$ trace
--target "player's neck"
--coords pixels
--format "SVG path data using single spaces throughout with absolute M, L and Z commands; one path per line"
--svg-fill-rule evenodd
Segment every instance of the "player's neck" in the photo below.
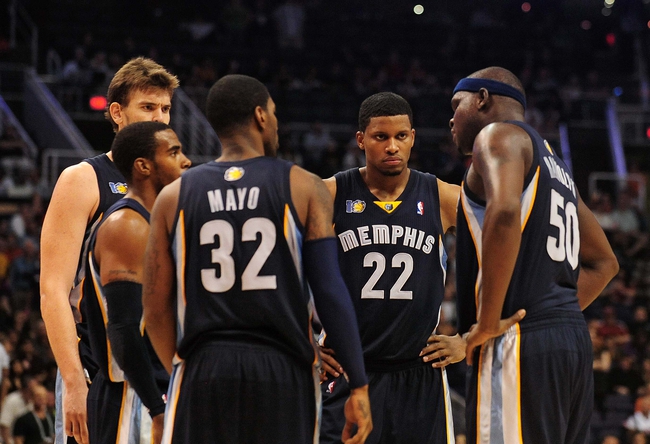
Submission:
M 147 211 L 151 212 L 154 203 L 158 193 L 151 187 L 142 187 L 144 186 L 136 187 L 130 185 L 127 193 L 124 198 L 129 198 L 134 200 L 140 203 Z
M 215 160 L 221 162 L 235 161 L 244 160 L 265 155 L 264 154 L 264 146 L 260 137 L 259 140 L 251 135 L 247 134 L 240 134 L 229 138 L 221 139 L 221 156 Z
M 364 181 L 368 187 L 369 191 L 381 201 L 394 201 L 402 194 L 410 178 L 410 168 L 406 168 L 398 175 L 393 176 L 385 175 L 378 171 L 366 167 L 360 169 L 360 172 Z

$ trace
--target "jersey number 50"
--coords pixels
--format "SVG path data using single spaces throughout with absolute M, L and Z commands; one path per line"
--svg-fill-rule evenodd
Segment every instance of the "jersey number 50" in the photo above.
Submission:
M 551 259 L 558 262 L 562 262 L 566 259 L 575 271 L 579 261 L 580 240 L 577 210 L 575 204 L 569 200 L 565 206 L 564 197 L 555 190 L 551 190 L 550 219 L 550 224 L 558 229 L 558 238 L 548 235 L 547 242 L 547 251 Z M 561 208 L 564 214 L 564 219 L 560 213 Z
M 229 222 L 222 220 L 215 220 L 204 223 L 200 231 L 200 245 L 207 245 L 215 243 L 215 238 L 219 237 L 219 247 L 211 249 L 211 262 L 219 265 L 221 276 L 217 277 L 216 269 L 201 269 L 201 282 L 206 290 L 215 293 L 222 293 L 231 289 L 234 285 L 236 280 L 235 269 L 235 262 L 232 256 L 234 244 L 234 229 Z M 273 222 L 267 218 L 250 218 L 242 225 L 241 236 L 241 242 L 256 241 L 258 232 L 261 237 L 260 244 L 241 275 L 242 291 L 253 290 L 262 290 L 277 289 L 276 275 L 263 276 L 259 274 L 263 266 L 273 250 L 276 242 L 276 231 Z

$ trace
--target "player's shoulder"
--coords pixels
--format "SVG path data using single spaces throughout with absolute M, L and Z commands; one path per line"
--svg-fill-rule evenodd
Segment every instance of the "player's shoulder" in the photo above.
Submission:
M 124 242 L 130 237 L 139 238 L 143 235 L 147 235 L 149 228 L 149 223 L 143 216 L 133 209 L 125 205 L 123 208 L 118 209 L 110 214 L 103 222 L 98 231 L 97 236 Z
M 57 184 L 60 182 L 68 183 L 66 182 L 74 182 L 93 181 L 96 183 L 97 174 L 94 168 L 90 163 L 85 161 L 81 161 L 64 169 L 57 180 Z

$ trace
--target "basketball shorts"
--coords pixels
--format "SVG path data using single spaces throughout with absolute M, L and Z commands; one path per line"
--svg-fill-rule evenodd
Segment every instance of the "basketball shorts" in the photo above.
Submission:
M 429 365 L 420 365 L 406 370 L 379 372 L 367 372 L 369 380 L 369 393 L 373 423 L 373 429 L 365 443 L 369 444 L 387 443 L 396 444 L 438 444 L 455 442 L 450 394 L 444 370 L 434 369 Z M 323 402 L 320 444 L 340 444 L 342 431 L 345 424 L 344 405 L 350 393 L 345 377 L 341 376 L 321 383 Z
M 468 369 L 466 409 L 468 443 L 502 444 L 519 443 L 552 444 L 565 443 L 580 444 L 589 442 L 589 427 L 593 406 L 593 357 L 591 341 L 582 313 L 555 313 L 551 316 L 514 325 L 502 336 L 489 340 L 479 349 L 475 350 L 474 365 Z
M 320 392 L 317 373 L 311 365 L 301 363 L 294 358 L 270 346 L 232 341 L 220 341 L 205 342 L 193 350 L 189 357 L 175 366 L 169 388 L 163 439 L 163 444 L 210 443 L 230 444 L 251 443 L 279 444 L 284 443 L 318 443 Z
M 89 442 L 93 444 L 151 444 L 151 427 L 152 423 L 150 415 L 133 388 L 125 382 L 111 382 L 100 371 L 95 377 L 90 387 L 88 395 L 88 420 Z

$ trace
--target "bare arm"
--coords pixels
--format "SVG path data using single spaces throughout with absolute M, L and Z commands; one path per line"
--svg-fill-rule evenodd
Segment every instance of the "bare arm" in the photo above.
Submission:
M 473 350 L 489 339 L 503 333 L 509 326 L 523 318 L 525 311 L 520 310 L 508 320 L 501 320 L 501 315 L 508 287 L 513 274 L 521 242 L 521 230 L 520 215 L 521 211 L 520 196 L 522 191 L 526 169 L 526 161 L 522 153 L 522 143 L 530 143 L 530 138 L 522 139 L 521 133 L 502 126 L 492 126 L 485 129 L 477 136 L 474 147 L 472 168 L 479 177 L 485 193 L 486 209 L 483 223 L 481 257 L 482 271 L 482 284 L 477 315 L 477 324 L 473 326 L 466 338 L 467 342 L 466 356 L 468 364 L 472 364 Z
M 146 249 L 144 265 L 143 300 L 144 319 L 148 336 L 161 362 L 170 374 L 172 369 L 172 361 L 176 351 L 175 286 L 175 268 L 169 240 L 169 236 L 174 216 L 178 203 L 180 188 L 180 178 L 163 189 L 156 200 L 151 215 L 151 229 Z
M 91 165 L 84 162 L 65 170 L 58 179 L 43 224 L 41 238 L 41 271 L 40 286 L 42 315 L 47 331 L 50 344 L 65 385 L 64 410 L 63 411 L 65 434 L 72 435 L 74 430 L 75 439 L 82 444 L 87 444 L 86 405 L 87 387 L 84 373 L 79 356 L 75 323 L 69 302 L 69 293 L 72 288 L 86 227 L 99 202 L 99 193 L 96 176 Z
M 443 232 L 446 232 L 451 229 L 455 229 L 458 201 L 460 193 L 460 187 L 457 185 L 447 183 L 438 179 L 437 182 L 439 191 L 440 211 L 443 227 Z
M 578 288 L 577 295 L 580 306 L 583 310 L 595 300 L 610 281 L 618 273 L 619 264 L 601 227 L 593 214 L 587 207 L 580 197 L 578 207 L 578 218 L 580 229 L 580 261 L 581 267 L 578 282 Z
M 101 280 L 102 285 L 117 281 L 128 281 L 141 283 L 143 279 L 143 270 L 144 254 L 149 233 L 149 225 L 143 217 L 131 210 L 121 210 L 111 215 L 103 224 L 98 231 L 94 250 L 95 256 L 100 264 Z
M 493 128 L 492 131 L 482 131 L 476 138 L 473 159 L 473 167 L 482 179 L 485 192 L 486 207 L 482 235 L 481 263 L 482 271 L 482 288 L 479 296 L 478 319 L 478 328 L 488 333 L 494 333 L 499 330 L 499 323 L 506 294 L 515 266 L 521 242 L 520 201 L 525 175 L 525 162 L 521 152 L 519 135 L 512 136 L 507 128 Z

